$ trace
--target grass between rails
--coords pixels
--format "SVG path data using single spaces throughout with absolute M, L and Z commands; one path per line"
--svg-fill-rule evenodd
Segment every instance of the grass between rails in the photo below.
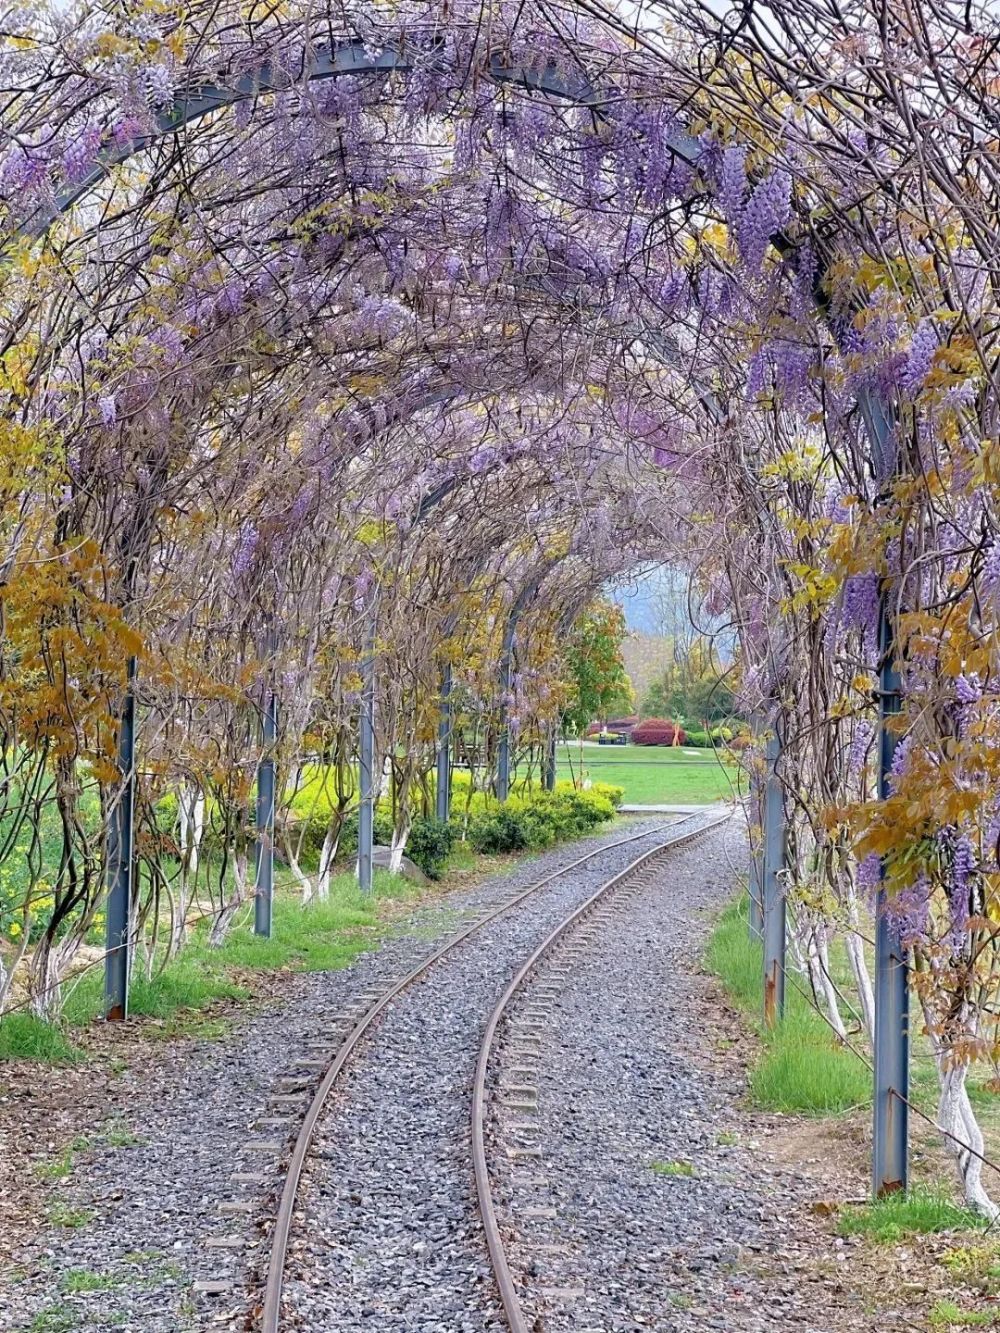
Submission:
M 790 983 L 786 991 L 786 1019 L 772 1030 L 763 1025 L 762 956 L 760 944 L 749 937 L 745 896 L 725 910 L 710 939 L 705 955 L 708 968 L 720 978 L 727 992 L 761 1038 L 762 1047 L 750 1070 L 749 1089 L 753 1103 L 762 1109 L 817 1115 L 838 1113 L 871 1103 L 871 1075 L 857 1055 L 839 1044 L 824 1020 Z

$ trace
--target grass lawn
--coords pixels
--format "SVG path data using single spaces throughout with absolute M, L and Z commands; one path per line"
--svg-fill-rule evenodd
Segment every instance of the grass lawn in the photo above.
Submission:
M 648 804 L 708 804 L 731 799 L 739 774 L 736 766 L 711 750 L 689 751 L 665 747 L 601 746 L 586 743 L 583 748 L 583 775 L 594 781 L 602 781 L 623 787 L 625 803 Z M 557 771 L 558 779 L 569 779 L 580 774 L 580 746 L 572 744 L 559 748 Z
M 802 978 L 790 976 L 786 991 L 786 1018 L 773 1031 L 763 1027 L 763 962 L 760 942 L 749 940 L 745 894 L 721 915 L 704 955 L 709 970 L 719 976 L 727 992 L 761 1040 L 761 1048 L 750 1073 L 749 1090 L 754 1105 L 766 1110 L 814 1115 L 838 1113 L 869 1104 L 871 1097 L 871 1076 L 859 1057 L 837 1042 L 828 1025 L 800 993 Z

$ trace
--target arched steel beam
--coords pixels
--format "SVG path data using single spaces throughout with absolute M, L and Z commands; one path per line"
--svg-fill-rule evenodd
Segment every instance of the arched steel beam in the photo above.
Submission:
M 109 175 L 111 170 L 163 138 L 221 109 L 265 94 L 287 91 L 303 82 L 315 82 L 337 77 L 413 72 L 414 58 L 391 46 L 375 52 L 360 39 L 349 39 L 319 50 L 305 61 L 296 75 L 267 63 L 254 73 L 246 74 L 229 83 L 207 83 L 190 87 L 168 108 L 154 114 L 155 130 L 117 144 L 109 131 L 94 167 L 79 181 L 57 193 L 53 203 L 39 210 L 18 229 L 22 235 L 40 238 L 54 221 Z M 594 110 L 595 115 L 604 116 L 605 101 L 589 81 L 569 82 L 551 60 L 540 70 L 506 62 L 503 53 L 493 53 L 485 73 L 497 83 L 507 83 Z M 667 136 L 667 146 L 680 158 L 694 166 L 702 150 L 696 138 L 677 132 Z M 443 42 L 434 44 L 443 51 Z

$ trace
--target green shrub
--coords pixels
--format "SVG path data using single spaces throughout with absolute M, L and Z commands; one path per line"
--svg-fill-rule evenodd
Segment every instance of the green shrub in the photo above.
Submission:
M 468 839 L 477 850 L 495 853 L 546 847 L 557 841 L 576 837 L 611 819 L 622 797 L 621 789 L 600 784 L 586 791 L 576 790 L 568 783 L 560 783 L 555 791 L 513 795 L 504 806 L 480 804 L 474 797 Z
M 530 845 L 529 832 L 521 812 L 514 808 L 500 807 L 493 811 L 475 816 L 469 823 L 469 840 L 477 851 L 490 854 L 508 853 L 525 849 Z
M 703 730 L 695 729 L 687 729 L 685 733 L 685 746 L 693 748 L 707 748 L 714 744 L 713 740 L 709 733 Z
M 455 831 L 451 824 L 432 817 L 417 816 L 413 821 L 406 850 L 409 857 L 431 879 L 439 879 L 454 845 Z

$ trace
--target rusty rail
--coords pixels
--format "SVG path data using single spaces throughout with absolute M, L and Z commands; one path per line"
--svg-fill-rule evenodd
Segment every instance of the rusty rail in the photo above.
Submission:
M 511 1333 L 531 1333 L 508 1262 L 492 1195 L 485 1143 L 486 1088 L 489 1063 L 498 1026 L 514 997 L 547 954 L 603 899 L 628 881 L 655 859 L 699 837 L 727 821 L 728 814 L 685 834 L 669 840 L 645 853 L 599 888 L 592 896 L 554 928 L 522 965 L 502 995 L 489 1019 L 481 1045 L 474 1082 L 471 1114 L 474 1175 L 478 1200 L 492 1266 L 504 1311 Z
M 273 1227 L 261 1318 L 261 1333 L 280 1333 L 283 1278 L 294 1213 L 302 1174 L 316 1128 L 328 1097 L 354 1050 L 390 1004 L 434 965 L 467 939 L 557 879 L 610 850 L 652 836 L 662 830 L 655 828 L 603 845 L 544 877 L 461 930 L 423 960 L 401 979 L 393 983 L 368 1009 L 338 1047 L 307 1110 L 294 1142 Z M 700 816 L 692 815 L 661 827 L 675 828 Z

